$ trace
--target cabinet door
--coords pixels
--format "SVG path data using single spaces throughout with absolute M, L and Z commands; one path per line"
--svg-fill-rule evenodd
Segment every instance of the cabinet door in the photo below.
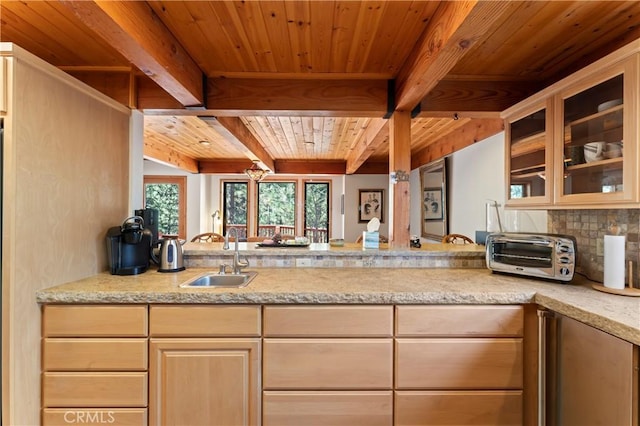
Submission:
M 558 386 L 559 398 L 556 424 L 570 426 L 593 425 L 638 425 L 637 408 L 633 406 L 638 403 L 638 360 L 637 347 L 628 342 L 566 317 L 561 317 L 559 322 L 558 361 Z
M 550 99 L 526 107 L 521 113 L 508 119 L 506 125 L 506 162 L 508 171 L 507 176 L 507 203 L 512 206 L 523 205 L 543 205 L 552 203 L 552 187 L 553 177 L 552 156 L 553 152 L 552 111 L 552 103 Z
M 637 103 L 637 78 L 638 70 L 636 56 L 622 64 L 584 80 L 559 94 L 556 100 L 557 119 L 556 140 L 558 161 L 555 162 L 557 204 L 601 204 L 615 202 L 632 202 L 638 200 L 637 165 L 638 126 L 637 121 L 638 108 Z
M 237 425 L 259 425 L 260 371 L 260 339 L 255 338 L 219 339 L 214 338 L 168 339 L 159 338 L 150 340 L 150 384 L 149 413 L 150 425 L 172 425 L 176 424 L 220 426 Z

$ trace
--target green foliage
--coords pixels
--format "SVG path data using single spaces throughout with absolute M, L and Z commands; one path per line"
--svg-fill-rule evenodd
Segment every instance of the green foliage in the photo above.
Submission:
M 291 182 L 262 182 L 258 184 L 258 225 L 276 225 L 295 226 L 295 183 Z
M 154 208 L 158 210 L 158 230 L 160 234 L 178 234 L 179 228 L 179 186 L 175 184 L 145 184 L 145 208 Z
M 329 222 L 328 218 L 329 208 L 329 183 L 314 183 L 310 182 L 305 184 L 305 227 L 308 228 L 321 229 L 328 230 L 328 226 Z
M 223 212 L 225 223 L 230 224 L 239 225 L 237 224 L 246 225 L 247 223 L 247 214 L 248 184 L 245 182 L 225 182 L 224 185 L 224 212 Z

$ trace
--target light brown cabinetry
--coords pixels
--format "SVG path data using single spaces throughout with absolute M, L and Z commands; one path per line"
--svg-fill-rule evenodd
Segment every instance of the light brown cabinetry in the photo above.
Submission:
M 546 424 L 573 426 L 604 424 L 611 425 L 637 425 L 639 420 L 638 411 L 638 348 L 632 344 L 575 320 L 557 315 L 557 361 L 551 370 L 557 371 L 556 380 L 551 380 L 552 386 L 558 390 L 557 404 L 548 404 L 550 411 Z
M 46 305 L 43 309 L 42 374 L 42 425 L 67 424 L 77 422 L 85 424 L 98 424 L 105 422 L 116 425 L 147 425 L 148 382 L 147 331 L 147 306 L 66 306 Z
M 312 306 L 296 307 L 266 306 L 264 310 L 263 373 L 263 422 L 264 426 L 275 425 L 313 424 L 350 425 L 356 424 L 379 425 L 391 425 L 393 408 L 392 398 L 393 376 L 393 306 Z
M 150 357 L 149 372 L 150 378 L 149 425 L 179 424 L 234 425 L 256 425 L 260 424 L 261 306 L 150 306 Z
M 519 425 L 523 423 L 523 347 L 524 309 L 518 306 L 397 306 L 396 310 L 395 381 L 395 425 L 418 425 L 441 424 L 444 420 L 450 424 L 483 425 Z
M 513 207 L 569 207 L 576 208 L 609 205 L 637 207 L 640 202 L 638 179 L 638 145 L 640 138 L 638 120 L 640 92 L 639 79 L 639 54 L 636 46 L 627 46 L 559 82 L 504 112 L 506 123 L 507 205 Z

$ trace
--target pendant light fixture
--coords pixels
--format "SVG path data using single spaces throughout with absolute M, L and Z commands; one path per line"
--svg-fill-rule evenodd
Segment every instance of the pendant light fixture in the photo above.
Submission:
M 258 161 L 254 159 L 252 167 L 244 170 L 245 174 L 252 180 L 258 182 L 256 181 L 261 181 L 269 172 L 270 171 L 262 169 L 258 164 L 257 165 Z

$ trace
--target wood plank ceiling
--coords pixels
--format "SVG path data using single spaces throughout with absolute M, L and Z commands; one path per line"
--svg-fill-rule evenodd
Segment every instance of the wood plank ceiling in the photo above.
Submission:
M 240 172 L 254 161 L 278 173 L 386 173 L 389 158 L 387 117 L 395 111 L 412 111 L 411 150 L 413 167 L 417 167 L 502 130 L 499 112 L 581 67 L 640 37 L 640 1 L 375 1 L 339 0 L 191 1 L 1 1 L 0 6 L 0 40 L 15 43 L 145 115 L 145 156 L 197 173 Z

